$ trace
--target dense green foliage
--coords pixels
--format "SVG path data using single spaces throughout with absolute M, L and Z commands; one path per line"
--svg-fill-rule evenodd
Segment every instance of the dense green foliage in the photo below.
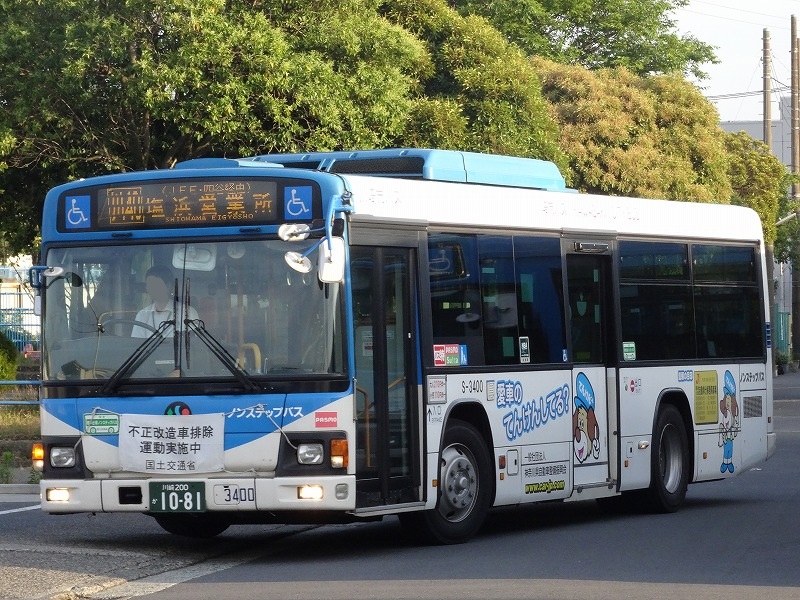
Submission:
M 676 29 L 676 24 L 670 15 L 673 10 L 687 5 L 689 0 L 492 0 L 454 0 L 454 5 L 464 14 L 474 13 L 484 16 L 511 41 L 515 42 L 528 54 L 542 57 L 565 64 L 578 64 L 590 69 L 624 67 L 639 75 L 683 73 L 703 77 L 702 64 L 716 61 L 712 47 L 690 35 L 681 35 Z
M 774 191 L 767 185 L 747 186 L 748 180 L 770 181 L 774 165 L 745 158 L 752 149 L 727 143 L 712 106 L 677 73 L 696 73 L 700 65 L 714 59 L 709 46 L 677 34 L 669 13 L 687 0 L 499 0 L 489 3 L 466 0 L 102 0 L 0 0 L 0 208 L 2 248 L 12 253 L 34 248 L 44 195 L 54 185 L 77 178 L 133 169 L 169 168 L 177 161 L 202 156 L 243 156 L 270 152 L 407 146 L 453 148 L 541 158 L 557 162 L 570 184 L 584 191 L 729 203 L 733 195 L 757 208 L 766 220 Z M 745 166 L 730 170 L 731 153 L 742 153 Z M 741 176 L 742 169 L 758 169 L 759 177 Z
M 4 24 L 0 37 L 0 97 L 5 109 L 0 116 L 0 155 L 10 168 L 0 178 L 0 220 L 12 226 L 9 243 L 19 248 L 32 241 L 45 190 L 58 182 L 119 170 L 169 167 L 177 160 L 216 154 L 246 155 L 274 150 L 327 149 L 391 145 L 405 127 L 415 75 L 427 63 L 423 45 L 413 36 L 379 16 L 371 2 L 282 2 L 257 9 L 249 2 L 217 0 L 130 0 L 111 2 L 88 0 L 1 0 L 0 19 Z
M 776 222 L 780 216 L 779 211 L 781 204 L 787 196 L 792 177 L 788 173 L 786 167 L 775 157 L 764 143 L 754 139 L 744 132 L 726 134 L 726 148 L 730 157 L 728 173 L 733 190 L 732 203 L 750 207 L 755 210 L 761 218 L 765 241 L 768 245 L 774 243 L 777 235 Z
M 240 0 L 51 0 L 0 0 L 0 56 L 0 104 L 0 224 L 9 248 L 22 251 L 34 243 L 45 191 L 60 182 L 104 173 L 145 168 L 168 168 L 179 160 L 202 156 L 249 155 L 274 151 L 324 150 L 412 145 L 459 148 L 547 158 L 565 164 L 558 149 L 556 129 L 541 98 L 537 75 L 521 53 L 480 17 L 461 17 L 442 0 L 384 2 L 380 0 L 248 2 Z
M 18 353 L 15 345 L 0 330 L 0 379 L 5 380 L 16 380 L 16 369 Z
M 794 201 L 787 195 L 781 199 L 779 206 L 778 213 L 781 217 L 788 216 L 794 213 L 796 217 L 790 219 L 777 228 L 774 250 L 775 258 L 778 262 L 787 263 L 800 264 L 800 217 L 800 202 Z
M 558 145 L 558 134 L 541 94 L 541 85 L 535 69 L 518 49 L 508 44 L 499 33 L 482 18 L 471 16 L 461 17 L 441 0 L 393 0 L 383 8 L 387 17 L 425 42 L 432 67 L 420 77 L 418 92 L 407 129 L 398 140 L 398 145 L 460 149 L 539 158 L 553 161 L 566 168 L 566 162 Z
M 581 190 L 594 193 L 709 202 L 729 202 L 732 192 L 727 174 L 728 157 L 724 144 L 725 135 L 719 126 L 717 113 L 694 86 L 675 76 L 638 77 L 624 68 L 590 71 L 578 66 L 568 66 L 541 59 L 533 59 L 542 77 L 544 96 L 550 103 L 561 132 L 560 145 L 569 158 L 575 186 Z

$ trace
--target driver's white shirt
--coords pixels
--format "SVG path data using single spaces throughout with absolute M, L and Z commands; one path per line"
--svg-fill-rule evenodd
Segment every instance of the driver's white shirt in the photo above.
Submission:
M 144 308 L 137 313 L 135 320 L 157 329 L 163 322 L 172 320 L 173 311 L 170 304 L 163 310 L 157 310 L 154 302 L 152 304 Z M 149 337 L 153 332 L 141 326 L 135 325 L 132 330 L 131 336 L 140 338 Z M 179 303 L 178 310 L 179 317 L 176 323 L 176 327 L 179 331 L 183 329 L 183 308 Z M 194 307 L 188 306 L 188 318 L 191 320 L 199 319 L 199 315 Z M 169 326 L 164 334 L 166 337 L 172 337 L 175 329 Z

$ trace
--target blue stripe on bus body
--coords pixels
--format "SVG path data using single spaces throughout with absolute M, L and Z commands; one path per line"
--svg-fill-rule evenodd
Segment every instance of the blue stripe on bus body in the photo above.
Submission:
M 280 427 L 286 427 L 305 417 L 310 417 L 309 429 L 313 429 L 314 412 L 327 406 L 346 395 L 346 393 L 334 397 L 329 394 L 315 394 L 219 396 L 203 396 L 107 399 L 77 399 L 72 403 L 63 399 L 42 401 L 42 409 L 74 430 L 76 435 L 82 433 L 84 414 L 148 414 L 163 415 L 169 406 L 176 402 L 180 402 L 188 406 L 192 415 L 225 412 L 225 450 L 240 446 L 274 432 Z M 96 434 L 98 438 L 111 445 L 118 446 L 118 435 L 106 435 Z M 46 423 L 43 435 L 49 435 Z

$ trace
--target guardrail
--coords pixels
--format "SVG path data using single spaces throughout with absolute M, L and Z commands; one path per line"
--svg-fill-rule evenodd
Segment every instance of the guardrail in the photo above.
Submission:
M 11 406 L 20 405 L 24 406 L 29 405 L 38 405 L 39 401 L 38 394 L 35 399 L 27 400 L 23 400 L 7 398 L 4 390 L 0 390 L 0 406 Z M 11 386 L 39 386 L 42 382 L 39 380 L 0 380 L 0 387 Z

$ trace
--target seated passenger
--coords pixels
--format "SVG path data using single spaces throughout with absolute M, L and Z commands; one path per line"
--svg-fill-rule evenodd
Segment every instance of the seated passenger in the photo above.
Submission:
M 173 320 L 173 293 L 175 282 L 174 275 L 168 267 L 161 265 L 155 265 L 146 272 L 145 282 L 146 290 L 153 300 L 152 304 L 140 310 L 136 315 L 135 320 L 156 329 L 164 322 Z M 168 327 L 164 333 L 165 337 L 172 337 L 175 329 L 182 330 L 184 321 L 182 301 L 178 300 L 178 317 L 174 327 Z M 152 336 L 152 331 L 144 327 L 136 325 L 132 328 L 131 337 L 144 337 Z M 198 319 L 198 312 L 189 305 L 187 318 L 191 320 Z

